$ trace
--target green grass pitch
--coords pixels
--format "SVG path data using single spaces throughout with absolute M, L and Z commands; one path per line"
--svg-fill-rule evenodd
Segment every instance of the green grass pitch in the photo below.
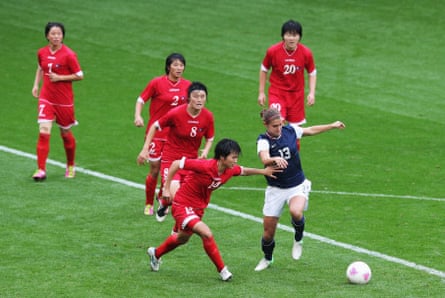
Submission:
M 444 188 L 445 130 L 443 79 L 445 71 L 443 40 L 445 3 L 438 1 L 306 1 L 231 1 L 133 1 L 40 1 L 19 0 L 0 2 L 0 48 L 1 52 L 0 147 L 0 297 L 443 297 L 445 292 Z M 256 136 L 263 131 L 257 101 L 259 66 L 267 47 L 280 39 L 280 25 L 291 17 L 303 23 L 303 42 L 313 50 L 318 72 L 316 104 L 307 110 L 309 125 L 341 120 L 348 126 L 344 131 L 334 131 L 302 141 L 302 161 L 306 174 L 313 184 L 302 260 L 295 262 L 290 257 L 292 237 L 287 209 L 281 220 L 282 227 L 277 234 L 274 266 L 260 273 L 252 271 L 260 258 L 261 213 L 265 183 L 262 177 L 235 178 L 213 194 L 212 203 L 204 219 L 212 229 L 224 259 L 234 276 L 231 282 L 223 283 L 203 250 L 199 238 L 194 236 L 189 244 L 165 255 L 160 272 L 150 272 L 146 253 L 147 246 L 158 245 L 170 233 L 173 221 L 170 216 L 163 224 L 143 215 L 144 194 L 143 185 L 148 168 L 136 166 L 136 157 L 143 142 L 143 130 L 133 126 L 134 103 L 143 87 L 153 77 L 163 73 L 165 56 L 177 50 L 187 58 L 186 79 L 203 81 L 209 88 L 208 108 L 215 113 L 217 139 L 228 137 L 238 140 L 243 150 L 239 164 L 255 167 L 261 166 L 256 154 Z M 34 152 L 37 136 L 36 101 L 31 95 L 36 65 L 36 50 L 46 44 L 43 30 L 47 21 L 62 21 L 67 28 L 65 43 L 76 51 L 85 74 L 84 81 L 74 83 L 77 115 L 80 125 L 73 129 L 77 140 L 77 164 L 81 169 L 74 180 L 63 178 L 64 151 L 57 130 L 53 130 L 47 182 L 35 184 L 30 178 L 35 168 Z M 366 261 L 374 272 L 371 282 L 363 287 L 346 283 L 345 269 L 354 260 Z

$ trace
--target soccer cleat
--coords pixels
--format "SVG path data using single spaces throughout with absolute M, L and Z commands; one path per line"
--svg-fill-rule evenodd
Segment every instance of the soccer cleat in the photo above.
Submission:
M 302 254 L 303 247 L 302 246 L 303 242 L 302 240 L 298 241 L 294 240 L 294 242 L 292 250 L 292 258 L 296 260 L 299 260 Z
M 75 169 L 74 165 L 71 165 L 66 167 L 65 178 L 74 178 L 75 176 Z
M 232 273 L 229 271 L 228 270 L 227 266 L 225 266 L 219 273 L 222 280 L 223 281 L 229 281 L 232 277 Z
M 157 259 L 155 255 L 155 251 L 157 250 L 153 247 L 149 247 L 147 251 L 148 256 L 149 254 L 150 260 L 150 266 L 153 272 L 154 271 L 159 271 L 159 269 L 161 262 L 161 258 Z
M 154 209 L 153 205 L 149 204 L 147 204 L 144 209 L 144 214 L 150 216 L 154 214 Z
M 42 181 L 46 179 L 46 173 L 45 171 L 41 169 L 37 169 L 33 175 L 32 178 L 37 182 Z
M 165 207 L 161 205 L 159 205 L 159 206 L 156 213 L 156 218 L 158 222 L 163 222 L 165 219 L 167 214 L 166 211 L 168 210 L 168 206 Z
M 273 258 L 272 260 L 268 260 L 264 258 L 263 257 L 255 268 L 254 270 L 257 271 L 261 271 L 265 269 L 266 269 L 272 265 L 273 261 Z

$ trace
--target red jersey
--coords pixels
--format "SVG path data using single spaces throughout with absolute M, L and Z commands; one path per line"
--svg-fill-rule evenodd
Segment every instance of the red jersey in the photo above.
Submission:
M 180 159 L 184 156 L 188 158 L 197 158 L 199 149 L 203 138 L 210 139 L 214 139 L 214 118 L 212 113 L 204 107 L 197 116 L 193 117 L 187 111 L 187 105 L 182 105 L 171 110 L 157 121 L 156 120 L 157 125 L 161 131 L 166 128 L 169 128 L 169 132 L 167 137 L 168 141 L 163 148 L 162 158 L 163 160 L 172 161 Z
M 207 207 L 210 201 L 211 193 L 229 180 L 232 176 L 238 176 L 242 174 L 242 166 L 236 165 L 232 168 L 227 168 L 220 176 L 218 173 L 217 159 L 185 159 L 181 168 L 190 172 L 186 177 L 175 195 L 173 203 L 184 206 L 203 209 Z
M 51 53 L 49 45 L 40 49 L 37 52 L 39 67 L 43 70 L 43 83 L 39 97 L 40 98 L 48 101 L 53 104 L 63 105 L 67 105 L 69 106 L 74 104 L 74 96 L 71 81 L 67 81 L 51 82 L 47 73 L 55 73 L 61 75 L 81 74 L 81 69 L 75 52 L 63 44 L 62 47 L 54 53 Z
M 312 73 L 315 69 L 315 64 L 311 50 L 307 47 L 300 43 L 297 46 L 296 50 L 292 52 L 287 51 L 285 48 L 284 41 L 282 41 L 269 47 L 263 60 L 262 64 L 262 68 L 265 72 L 272 68 L 272 69 L 269 79 L 271 88 L 275 88 L 286 91 L 304 91 L 305 82 L 304 73 L 305 68 L 308 73 Z
M 185 79 L 179 79 L 176 83 L 169 80 L 167 75 L 163 75 L 155 78 L 150 81 L 139 96 L 145 103 L 151 99 L 149 110 L 149 121 L 147 127 L 147 131 L 153 123 L 172 109 L 187 102 L 187 90 L 191 83 L 191 82 Z M 165 137 L 168 131 L 167 129 L 164 133 L 157 133 L 156 137 L 164 136 Z

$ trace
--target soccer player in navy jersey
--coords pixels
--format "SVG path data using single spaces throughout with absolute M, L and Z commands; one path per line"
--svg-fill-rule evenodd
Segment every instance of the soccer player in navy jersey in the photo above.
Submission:
M 301 257 L 302 251 L 302 242 L 305 220 L 303 211 L 307 209 L 307 205 L 311 188 L 311 182 L 306 179 L 302 167 L 296 141 L 304 136 L 313 136 L 332 129 L 342 129 L 346 126 L 341 122 L 337 121 L 330 124 L 312 126 L 303 128 L 295 124 L 289 124 L 283 127 L 283 122 L 279 110 L 272 108 L 262 111 L 262 119 L 266 129 L 265 133 L 259 135 L 257 142 L 257 151 L 260 159 L 264 166 L 276 166 L 284 171 L 276 174 L 276 179 L 266 178 L 268 186 L 265 191 L 265 200 L 263 208 L 263 226 L 264 230 L 261 242 L 261 245 L 264 256 L 256 266 L 255 271 L 260 271 L 269 267 L 273 261 L 273 253 L 275 245 L 274 238 L 277 225 L 286 203 L 288 205 L 291 217 L 291 223 L 295 230 L 292 252 L 292 257 L 297 260 Z
M 165 182 L 163 194 L 165 199 L 171 200 L 171 183 L 176 172 L 183 169 L 188 171 L 183 183 L 174 196 L 172 204 L 172 215 L 175 220 L 175 224 L 173 228 L 175 232 L 168 236 L 162 244 L 157 247 L 150 247 L 147 252 L 150 258 L 150 265 L 153 271 L 158 271 L 160 266 L 161 257 L 165 254 L 186 243 L 194 233 L 201 237 L 204 250 L 216 267 L 222 280 L 226 281 L 232 278 L 232 274 L 225 265 L 211 231 L 209 227 L 202 220 L 205 211 L 210 201 L 211 193 L 224 184 L 233 176 L 264 175 L 273 180 L 275 173 L 282 171 L 273 166 L 266 167 L 262 169 L 249 168 L 237 165 L 238 157 L 241 152 L 241 148 L 236 141 L 229 139 L 222 139 L 215 147 L 213 159 L 190 159 L 185 157 L 180 160 L 175 160 L 169 169 L 167 178 Z

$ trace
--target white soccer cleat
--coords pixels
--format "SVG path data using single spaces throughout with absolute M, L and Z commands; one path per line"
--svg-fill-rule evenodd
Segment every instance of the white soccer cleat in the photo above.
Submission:
M 160 264 L 161 262 L 161 258 L 157 259 L 155 255 L 155 250 L 157 250 L 153 247 L 149 247 L 151 248 L 148 248 L 147 253 L 149 255 L 150 259 L 150 264 L 152 271 L 159 271 Z
M 273 261 L 273 258 L 272 260 L 268 260 L 264 258 L 263 257 L 255 268 L 254 270 L 257 271 L 261 271 L 265 269 L 266 269 L 272 265 Z
M 222 280 L 223 281 L 229 281 L 232 277 L 232 273 L 229 271 L 228 270 L 227 266 L 225 266 L 219 273 Z
M 303 245 L 303 241 L 298 241 L 294 240 L 294 242 L 292 250 L 292 258 L 296 260 L 299 260 L 302 254 L 303 248 L 302 243 Z

